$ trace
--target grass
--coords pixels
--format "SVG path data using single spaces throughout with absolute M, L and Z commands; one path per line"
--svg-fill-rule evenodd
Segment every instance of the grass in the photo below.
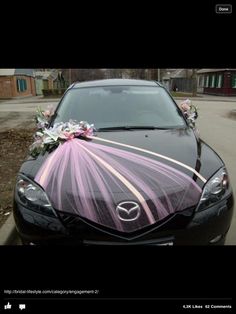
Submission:
M 171 91 L 171 95 L 174 97 L 193 97 L 192 94 L 193 93 L 178 92 Z M 198 97 L 200 96 L 196 96 L 194 97 Z
M 197 94 L 197 96 L 193 96 L 193 95 L 192 93 L 178 92 L 174 92 L 172 91 L 170 92 L 173 97 L 185 97 L 189 98 L 194 97 L 202 97 L 201 95 Z
M 42 96 L 42 99 L 55 99 L 53 98 L 58 99 L 59 99 L 64 95 L 51 95 L 47 96 Z

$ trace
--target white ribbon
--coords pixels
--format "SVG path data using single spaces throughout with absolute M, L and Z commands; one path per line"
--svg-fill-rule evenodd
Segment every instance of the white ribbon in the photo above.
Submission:
M 144 149 L 134 146 L 125 144 L 118 142 L 105 139 L 93 136 L 89 136 L 86 138 L 96 140 L 113 144 L 125 147 L 139 151 L 155 156 L 169 161 L 179 165 L 187 169 L 193 173 L 204 183 L 208 182 L 207 181 L 204 177 L 193 168 L 177 160 L 171 158 L 154 152 Z

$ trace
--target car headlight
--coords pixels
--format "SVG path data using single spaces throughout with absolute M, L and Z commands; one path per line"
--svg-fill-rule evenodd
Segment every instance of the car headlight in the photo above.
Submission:
M 201 211 L 205 209 L 215 203 L 219 201 L 223 198 L 230 194 L 230 190 L 229 177 L 227 171 L 225 167 L 223 167 L 214 175 L 210 178 L 210 179 L 205 185 L 202 194 L 201 198 L 197 207 L 196 211 Z
M 45 215 L 51 216 L 55 216 L 56 215 L 54 210 L 46 194 L 42 188 L 36 183 L 25 176 L 23 175 L 18 175 L 15 190 L 15 196 L 17 201 L 27 208 Z

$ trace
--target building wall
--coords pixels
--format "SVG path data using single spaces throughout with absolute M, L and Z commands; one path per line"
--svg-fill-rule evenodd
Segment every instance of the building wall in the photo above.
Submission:
M 12 98 L 13 92 L 13 77 L 11 76 L 0 76 L 0 98 Z
M 49 87 L 48 80 L 43 80 L 43 89 L 49 89 Z
M 49 89 L 53 89 L 54 85 L 53 87 L 53 80 L 52 79 L 48 79 L 48 87 Z
M 36 96 L 35 83 L 34 79 L 35 78 L 22 75 L 18 75 L 20 76 L 1 76 L 0 79 L 0 98 L 10 98 L 24 96 Z M 17 79 L 25 80 L 26 83 L 24 91 L 19 91 L 17 88 Z
M 43 93 L 42 94 L 43 86 L 43 80 L 40 78 L 36 78 L 35 81 L 36 91 L 36 95 L 42 95 Z
M 35 96 L 36 94 L 35 81 L 33 77 L 31 77 L 18 75 L 13 77 L 13 96 L 11 97 L 29 96 Z M 22 79 L 26 81 L 26 90 L 24 91 L 18 91 L 17 86 L 17 81 L 18 79 Z
M 203 77 L 215 75 L 215 77 L 220 74 L 224 75 L 223 76 L 222 86 L 220 87 L 205 87 L 207 86 L 202 87 L 203 89 L 203 93 L 207 94 L 223 96 L 236 96 L 236 88 L 233 88 L 232 85 L 232 76 L 236 74 L 236 72 L 234 71 L 227 71 L 223 72 L 217 72 L 205 73 Z M 200 87 L 202 86 L 197 85 Z
M 35 82 L 35 78 L 31 77 L 30 76 L 31 86 L 31 94 L 34 96 L 36 96 L 36 89 Z

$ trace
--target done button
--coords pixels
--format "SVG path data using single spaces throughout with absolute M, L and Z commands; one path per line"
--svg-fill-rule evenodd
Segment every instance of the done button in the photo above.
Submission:
M 221 14 L 231 14 L 232 12 L 232 5 L 230 4 L 217 4 L 216 7 L 216 13 Z

